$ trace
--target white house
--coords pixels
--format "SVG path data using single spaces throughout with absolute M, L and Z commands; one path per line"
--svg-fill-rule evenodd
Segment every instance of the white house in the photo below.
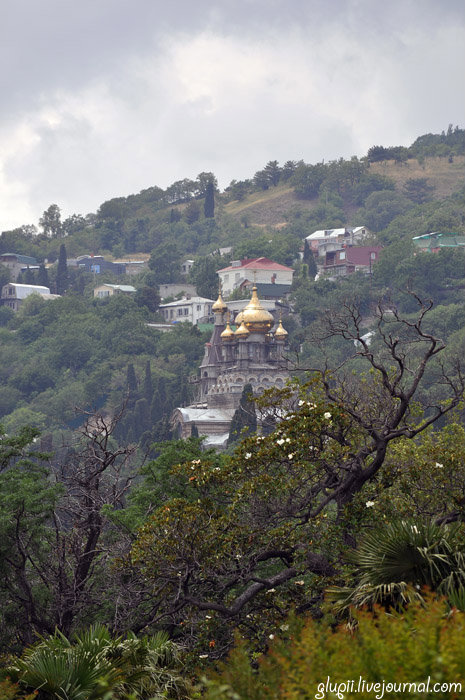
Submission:
M 372 234 L 366 226 L 358 226 L 356 227 L 350 227 L 322 230 L 318 230 L 311 234 L 305 238 L 312 250 L 320 255 L 324 255 L 327 251 L 326 244 L 330 243 L 332 244 L 336 242 L 352 245 L 359 243 Z
M 134 286 L 128 285 L 106 284 L 102 284 L 95 288 L 93 293 L 95 298 L 106 298 L 112 296 L 116 294 L 131 294 L 137 292 Z
M 260 285 L 282 285 L 284 291 L 289 291 L 291 286 L 294 272 L 292 268 L 282 265 L 264 257 L 253 259 L 247 259 L 232 261 L 229 266 L 218 271 L 218 275 L 220 279 L 222 292 L 225 298 L 228 298 L 234 290 L 241 286 L 246 281 Z
M 212 308 L 213 300 L 196 296 L 189 298 L 185 298 L 165 304 L 160 305 L 159 310 L 166 321 L 171 323 L 184 322 L 189 322 L 195 325 L 204 322 L 208 322 L 212 314 Z
M 1 304 L 17 311 L 25 299 L 32 294 L 38 294 L 44 299 L 50 299 L 57 298 L 60 296 L 50 294 L 50 290 L 48 287 L 37 285 L 30 285 L 14 283 L 9 283 L 3 286 L 1 297 Z

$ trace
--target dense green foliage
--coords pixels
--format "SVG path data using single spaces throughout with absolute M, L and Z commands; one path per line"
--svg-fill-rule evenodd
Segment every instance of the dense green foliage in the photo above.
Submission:
M 465 631 L 465 613 L 457 612 L 450 614 L 442 601 L 434 602 L 430 599 L 426 605 L 413 605 L 397 614 L 356 612 L 356 629 L 341 626 L 335 630 L 326 622 L 320 623 L 309 620 L 300 625 L 294 620 L 275 629 L 269 654 L 258 659 L 258 663 L 253 666 L 248 662 L 247 646 L 241 643 L 217 674 L 204 682 L 208 700 L 304 700 L 330 698 L 360 698 L 387 697 L 399 700 L 422 697 L 449 700 L 461 698 L 465 687 L 465 656 L 463 642 Z
M 445 134 L 420 136 L 410 148 L 371 147 L 366 158 L 312 164 L 270 161 L 248 181 L 234 182 L 220 195 L 212 172 L 102 203 L 97 213 L 62 220 L 58 205 L 50 205 L 39 222 L 41 232 L 27 226 L 0 235 L 0 252 L 18 252 L 58 264 L 24 272 L 22 280 L 58 289 L 64 296 L 48 302 L 31 296 L 17 313 L 0 307 L 0 416 L 4 429 L 0 439 L 0 649 L 18 655 L 10 664 L 20 685 L 0 683 L 0 691 L 8 700 L 49 682 L 48 695 L 77 697 L 188 697 L 176 670 L 150 646 L 159 642 L 177 652 L 169 638 L 183 644 L 189 670 L 224 657 L 237 637 L 243 640 L 218 679 L 205 681 L 206 698 L 301 698 L 337 668 L 343 680 L 358 674 L 375 681 L 389 678 L 388 664 L 394 657 L 402 680 L 430 674 L 449 680 L 463 679 L 463 614 L 445 617 L 444 605 L 425 598 L 424 583 L 461 609 L 465 605 L 463 547 L 465 438 L 462 412 L 463 375 L 458 365 L 465 343 L 465 253 L 458 247 L 417 255 L 411 237 L 432 231 L 464 233 L 465 189 L 447 192 L 429 177 L 409 177 L 409 164 L 439 157 L 453 168 L 464 152 L 464 130 L 450 128 Z M 190 439 L 170 441 L 169 414 L 195 398 L 189 376 L 195 373 L 210 333 L 183 323 L 164 334 L 147 324 L 160 320 L 158 284 L 183 281 L 180 265 L 187 257 L 195 260 L 188 279 L 202 296 L 215 298 L 218 288 L 216 271 L 235 258 L 266 256 L 295 268 L 288 315 L 283 318 L 300 383 L 254 402 L 247 386 L 233 424 L 228 455 L 205 449 L 194 428 Z M 383 250 L 370 275 L 357 273 L 340 280 L 315 279 L 317 260 L 302 240 L 315 229 L 365 224 Z M 135 284 L 136 295 L 93 299 L 94 276 L 67 264 L 67 258 L 91 252 L 117 258 L 145 252 L 150 268 L 134 278 L 100 274 L 99 281 Z M 342 604 L 381 603 L 387 607 L 422 599 L 422 620 L 414 604 L 400 615 L 356 613 L 358 632 L 334 628 L 332 593 Z M 255 203 L 279 192 L 288 199 L 280 226 L 255 224 Z M 406 175 L 399 181 L 374 170 L 388 158 Z M 270 657 L 251 664 L 276 636 Z M 308 610 L 316 617 L 330 615 L 321 623 L 303 621 Z M 93 646 L 81 666 L 78 646 Z M 155 673 L 144 655 L 162 661 Z M 56 675 L 53 681 L 41 674 L 45 667 Z M 163 631 L 164 637 L 135 637 Z M 0 282 L 11 278 L 3 267 Z M 415 643 L 425 654 L 412 654 Z

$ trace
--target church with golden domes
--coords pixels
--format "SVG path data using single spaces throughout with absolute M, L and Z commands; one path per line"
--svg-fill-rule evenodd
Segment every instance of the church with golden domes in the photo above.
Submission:
M 243 389 L 246 384 L 251 384 L 255 395 L 273 387 L 283 388 L 289 376 L 288 365 L 285 353 L 288 335 L 280 319 L 277 325 L 272 314 L 264 308 L 258 297 L 255 285 L 249 302 L 231 323 L 229 310 L 220 293 L 212 307 L 215 317 L 214 329 L 210 341 L 206 344 L 204 357 L 199 369 L 198 385 L 198 400 L 190 406 L 175 409 L 171 421 L 176 437 L 186 438 L 190 436 L 194 422 L 200 436 L 206 435 L 205 444 L 221 448 L 225 446 L 229 433 L 229 428 L 234 412 L 238 408 Z

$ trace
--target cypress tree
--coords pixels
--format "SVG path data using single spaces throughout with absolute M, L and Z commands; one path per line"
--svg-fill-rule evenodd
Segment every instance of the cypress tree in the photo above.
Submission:
M 214 187 L 213 182 L 209 181 L 206 187 L 204 205 L 204 214 L 205 218 L 214 218 L 214 210 L 215 206 L 214 195 Z
M 145 368 L 144 384 L 143 389 L 143 394 L 149 405 L 151 404 L 153 397 L 153 386 L 151 370 L 151 365 L 150 360 L 147 360 Z
M 145 398 L 143 398 L 136 401 L 134 412 L 134 418 L 135 436 L 136 440 L 139 440 L 143 433 L 149 430 L 151 426 L 150 413 L 150 408 L 149 404 Z
M 247 431 L 247 436 L 255 433 L 257 429 L 257 423 L 255 407 L 255 403 L 253 397 L 253 389 L 251 384 L 246 384 L 242 392 L 239 406 L 233 416 L 230 427 L 230 431 L 228 439 L 228 446 L 241 438 L 241 433 Z
M 191 437 L 193 437 L 198 438 L 199 436 L 198 428 L 197 427 L 194 421 L 191 426 Z
M 309 278 L 313 280 L 317 273 L 317 267 L 314 254 L 309 245 L 307 240 L 305 239 L 303 255 L 303 259 L 304 263 L 308 266 L 308 274 Z
M 69 280 L 67 263 L 67 259 L 66 248 L 64 244 L 61 244 L 59 254 L 58 264 L 57 269 L 56 284 L 56 288 L 57 294 L 64 294 L 68 288 L 69 284 Z
M 49 288 L 50 286 L 47 269 L 45 267 L 44 263 L 41 263 L 39 267 L 37 281 L 38 285 L 44 286 Z
M 24 277 L 25 283 L 25 284 L 32 285 L 34 284 L 34 278 L 33 273 L 29 266 L 27 266 Z
M 152 423 L 157 423 L 162 418 L 163 414 L 163 405 L 160 398 L 160 394 L 157 389 L 153 394 L 153 398 L 151 404 L 151 417 Z

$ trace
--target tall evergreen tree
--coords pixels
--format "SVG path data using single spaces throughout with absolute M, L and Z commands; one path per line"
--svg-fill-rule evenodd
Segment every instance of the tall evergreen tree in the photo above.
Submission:
M 133 363 L 129 363 L 127 369 L 127 388 L 129 396 L 129 400 L 128 401 L 129 407 L 133 407 L 135 402 L 137 398 L 138 385 L 134 367 Z
M 246 384 L 242 392 L 239 406 L 233 416 L 230 427 L 230 431 L 228 439 L 228 445 L 240 440 L 242 431 L 247 432 L 247 436 L 255 433 L 257 429 L 257 422 L 255 404 L 253 397 L 253 389 L 251 384 Z
M 67 263 L 67 256 L 65 244 L 61 244 L 59 254 L 58 264 L 57 269 L 56 284 L 56 288 L 57 294 L 64 294 L 68 288 L 69 284 L 69 279 Z
M 154 390 L 153 391 L 153 386 L 151 370 L 151 365 L 150 360 L 147 360 L 145 368 L 145 372 L 143 390 L 143 394 L 149 405 L 150 406 L 152 402 Z
M 34 284 L 34 276 L 32 271 L 28 265 L 27 267 L 24 276 L 25 284 L 32 285 Z
M 199 437 L 199 431 L 194 421 L 191 426 L 191 437 Z
M 314 254 L 306 238 L 304 244 L 303 259 L 304 263 L 308 266 L 308 275 L 310 279 L 314 279 L 314 278 L 317 273 L 317 268 L 315 260 Z
M 136 401 L 134 412 L 134 420 L 135 434 L 134 436 L 138 441 L 144 432 L 150 430 L 151 425 L 150 410 L 150 406 L 146 399 L 143 398 Z
M 50 288 L 49 276 L 48 278 L 48 272 L 44 264 L 45 263 L 41 263 L 39 267 L 37 278 L 37 284 L 43 286 Z
M 214 187 L 213 182 L 209 181 L 206 187 L 206 190 L 204 204 L 204 212 L 205 218 L 214 218 L 215 201 L 214 198 Z

